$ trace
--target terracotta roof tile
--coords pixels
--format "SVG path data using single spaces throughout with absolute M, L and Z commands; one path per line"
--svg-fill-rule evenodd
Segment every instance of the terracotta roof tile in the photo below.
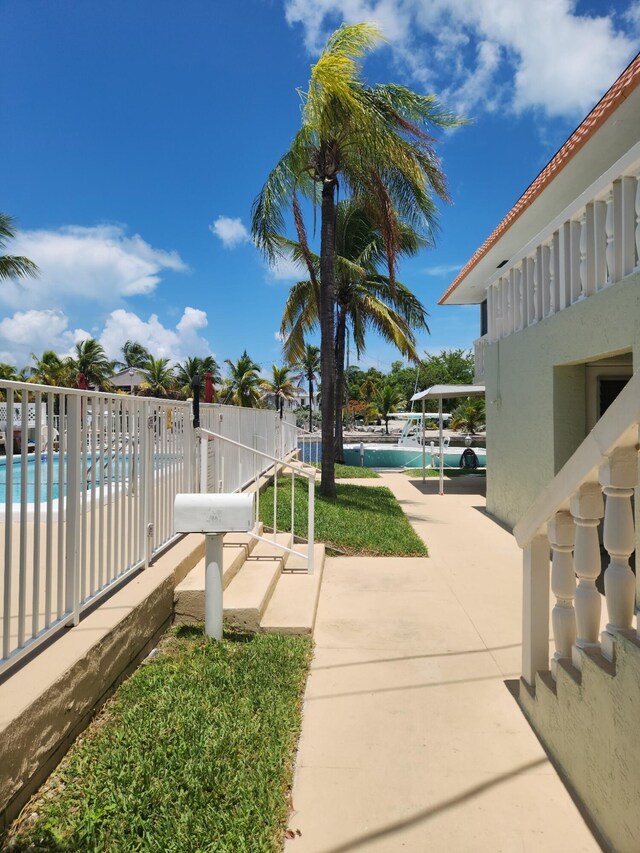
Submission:
M 531 184 L 510 211 L 466 264 L 440 299 L 438 305 L 443 303 L 502 236 L 552 181 L 626 98 L 640 83 L 640 52 L 578 127 Z

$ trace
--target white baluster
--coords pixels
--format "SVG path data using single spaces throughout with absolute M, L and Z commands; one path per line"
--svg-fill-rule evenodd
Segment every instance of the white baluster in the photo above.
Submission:
M 548 526 L 548 536 L 552 551 L 551 589 L 557 600 L 552 612 L 552 622 L 555 647 L 555 652 L 551 665 L 551 671 L 554 679 L 556 675 L 557 661 L 561 659 L 571 659 L 573 646 L 576 640 L 576 619 L 573 601 L 576 593 L 576 584 L 573 559 L 573 548 L 575 536 L 575 526 L 573 518 L 569 512 L 558 512 Z
M 594 583 L 601 572 L 601 562 L 597 529 L 604 510 L 602 493 L 599 484 L 586 484 L 580 488 L 571 500 L 571 510 L 576 526 L 575 535 L 574 566 L 578 581 L 575 599 L 577 634 L 576 646 L 580 649 L 599 647 L 598 643 L 601 611 L 601 597 Z M 581 669 L 581 657 L 574 647 L 573 662 L 577 669 Z
M 578 299 L 580 300 L 585 298 L 587 291 L 587 235 L 586 210 L 580 220 L 580 239 L 579 243 L 580 261 L 579 265 L 580 279 L 580 292 Z
M 606 259 L 606 285 L 613 284 L 615 279 L 614 270 L 615 259 L 614 254 L 614 209 L 613 190 L 607 195 L 606 204 L 605 229 L 606 243 L 605 255 Z
M 555 266 L 556 262 L 556 249 L 555 238 L 553 238 L 549 244 L 548 267 L 549 271 L 548 276 L 549 298 L 549 314 L 552 315 L 556 312 L 557 308 L 556 301 L 556 291 L 557 287 Z
M 608 616 L 607 632 L 612 634 L 618 629 L 627 629 L 631 627 L 635 606 L 635 577 L 629 565 L 629 558 L 635 547 L 635 532 L 632 505 L 631 501 L 637 481 L 637 451 L 633 448 L 622 448 L 613 452 L 600 470 L 600 482 L 607 497 L 605 513 L 603 542 L 611 559 L 604 576 Z M 613 652 L 608 643 L 603 643 L 603 652 Z

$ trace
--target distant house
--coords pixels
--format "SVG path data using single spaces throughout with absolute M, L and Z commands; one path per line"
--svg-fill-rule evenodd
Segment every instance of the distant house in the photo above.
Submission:
M 637 720 L 640 709 L 640 648 L 635 620 L 636 584 L 629 558 L 638 543 L 637 454 L 640 417 L 640 54 L 607 92 L 464 267 L 440 300 L 445 304 L 480 304 L 481 336 L 475 343 L 476 380 L 486 385 L 487 469 L 487 510 L 512 528 L 524 552 L 523 675 L 520 702 L 536 731 L 554 757 L 606 841 L 616 851 L 640 850 L 640 741 Z M 607 616 L 601 615 L 602 598 L 595 585 L 602 566 L 610 565 L 605 576 Z M 549 655 L 550 591 L 553 632 L 552 659 Z
M 132 368 L 125 368 L 114 375 L 110 380 L 117 389 L 131 393 L 137 391 L 140 385 L 147 380 L 141 370 Z
M 301 389 L 295 389 L 292 399 L 284 401 L 283 411 L 295 411 L 298 409 L 306 407 L 309 405 L 309 393 Z M 276 398 L 275 394 L 266 393 L 264 399 L 266 406 L 270 408 L 276 408 Z

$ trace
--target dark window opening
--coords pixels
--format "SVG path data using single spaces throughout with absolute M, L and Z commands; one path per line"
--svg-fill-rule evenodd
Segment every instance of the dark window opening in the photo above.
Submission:
M 488 319 L 487 302 L 486 300 L 480 304 L 480 337 L 485 336 L 488 332 Z

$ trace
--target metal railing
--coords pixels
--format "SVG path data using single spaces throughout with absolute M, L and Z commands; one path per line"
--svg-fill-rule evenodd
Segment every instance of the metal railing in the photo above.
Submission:
M 0 673 L 66 626 L 77 624 L 82 613 L 139 569 L 148 567 L 152 559 L 177 539 L 172 519 L 175 494 L 196 491 L 199 486 L 191 403 L 13 382 L 1 380 L 0 446 L 0 524 L 4 561 L 0 576 Z M 250 484 L 259 469 L 273 467 L 273 460 L 290 455 L 296 448 L 295 426 L 272 411 L 204 404 L 199 411 L 203 426 L 211 425 L 225 442 L 214 469 L 217 482 L 205 483 L 211 491 L 237 491 Z M 256 458 L 247 457 L 244 445 L 260 453 Z
M 297 427 L 297 445 L 299 452 L 299 457 L 302 462 L 314 466 L 319 467 L 321 459 L 321 437 L 320 433 L 314 433 L 304 428 Z
M 314 568 L 315 486 L 315 471 L 304 467 L 288 458 L 297 452 L 297 446 L 292 447 L 288 452 L 280 456 L 243 444 L 223 435 L 201 427 L 196 430 L 199 445 L 200 467 L 200 490 L 204 492 L 221 492 L 238 491 L 252 488 L 256 496 L 256 519 L 260 518 L 261 479 L 266 475 L 273 476 L 273 493 L 272 538 L 262 537 L 254 531 L 250 534 L 255 538 L 268 542 L 286 553 L 294 554 L 306 561 L 308 574 L 313 574 Z M 306 533 L 307 551 L 295 549 L 295 538 L 296 476 L 306 478 L 308 485 L 307 529 Z M 291 482 L 290 507 L 290 529 L 281 526 L 279 531 L 291 534 L 292 547 L 285 546 L 278 539 L 278 479 L 284 472 L 289 472 Z M 234 489 L 229 488 L 224 460 L 229 450 L 233 451 L 237 458 L 245 461 L 240 463 L 240 469 L 246 473 L 252 468 L 249 478 Z M 287 439 L 281 436 L 278 443 L 282 446 Z

